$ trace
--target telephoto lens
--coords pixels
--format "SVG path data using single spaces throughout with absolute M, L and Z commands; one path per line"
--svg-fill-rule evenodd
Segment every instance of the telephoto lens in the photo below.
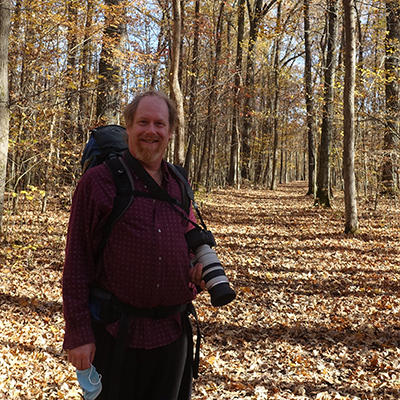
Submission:
M 206 231 L 200 228 L 195 228 L 185 234 L 189 246 L 194 253 L 193 263 L 201 263 L 203 266 L 203 270 L 202 277 L 205 282 L 208 291 L 211 297 L 211 302 L 213 306 L 223 306 L 234 300 L 236 296 L 235 292 L 231 288 L 228 279 L 225 274 L 224 270 L 215 252 L 211 247 L 215 245 L 214 237 L 210 231 Z

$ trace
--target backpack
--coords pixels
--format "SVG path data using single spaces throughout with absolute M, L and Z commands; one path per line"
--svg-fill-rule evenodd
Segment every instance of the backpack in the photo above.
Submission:
M 166 162 L 171 173 L 177 178 L 181 191 L 182 203 L 171 197 L 163 190 L 150 178 L 145 170 L 137 160 L 128 152 L 127 155 L 130 159 L 130 163 L 138 176 L 146 185 L 150 189 L 150 193 L 139 192 L 135 190 L 134 183 L 129 168 L 122 157 L 128 148 L 126 128 L 118 125 L 105 125 L 92 130 L 90 137 L 85 146 L 81 160 L 82 174 L 91 168 L 104 163 L 108 168 L 113 177 L 116 188 L 116 198 L 115 196 L 112 210 L 105 224 L 103 232 L 102 240 L 98 249 L 97 260 L 103 251 L 114 224 L 120 219 L 130 206 L 135 196 L 156 198 L 171 203 L 175 208 L 178 207 L 187 214 L 181 213 L 182 217 L 189 220 L 186 216 L 189 214 L 190 205 L 193 200 L 194 203 L 194 193 L 188 181 L 187 173 L 183 167 Z
M 91 130 L 90 137 L 85 146 L 81 160 L 82 173 L 85 173 L 88 169 L 101 164 L 107 159 L 122 156 L 124 152 L 128 149 L 127 136 L 126 130 L 124 127 L 117 125 L 106 125 Z

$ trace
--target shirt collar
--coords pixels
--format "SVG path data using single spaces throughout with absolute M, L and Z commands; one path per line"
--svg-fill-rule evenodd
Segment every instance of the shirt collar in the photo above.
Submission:
M 166 182 L 169 182 L 171 175 L 169 169 L 167 165 L 167 163 L 163 158 L 162 163 L 162 165 L 161 165 L 163 176 Z

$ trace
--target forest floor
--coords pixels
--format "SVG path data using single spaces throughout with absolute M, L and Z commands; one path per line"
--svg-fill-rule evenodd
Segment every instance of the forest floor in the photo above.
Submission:
M 242 189 L 215 190 L 201 199 L 204 219 L 217 240 L 217 252 L 238 298 L 225 307 L 213 308 L 207 291 L 195 300 L 203 335 L 199 380 L 194 381 L 193 400 L 214 399 L 400 399 L 400 206 L 390 201 L 380 201 L 376 208 L 374 203 L 359 202 L 360 233 L 354 236 L 345 236 L 343 201 L 341 197 L 334 199 L 332 210 L 314 207 L 312 199 L 305 195 L 307 188 L 304 183 L 297 182 L 278 186 L 276 191 Z M 40 204 L 35 203 L 35 196 L 28 196 L 19 215 L 5 215 L 5 234 L 0 243 L 0 399 L 80 399 L 74 369 L 69 365 L 62 350 L 63 328 L 61 292 L 61 279 L 69 203 L 69 193 L 50 200 L 47 213 L 40 213 Z

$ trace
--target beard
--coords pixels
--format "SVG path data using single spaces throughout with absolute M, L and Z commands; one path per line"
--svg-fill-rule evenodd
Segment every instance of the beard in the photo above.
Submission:
M 135 147 L 135 157 L 140 161 L 145 164 L 152 164 L 158 162 L 160 162 L 164 155 L 165 150 L 162 142 L 159 142 L 153 146 L 149 146 L 139 141 Z

